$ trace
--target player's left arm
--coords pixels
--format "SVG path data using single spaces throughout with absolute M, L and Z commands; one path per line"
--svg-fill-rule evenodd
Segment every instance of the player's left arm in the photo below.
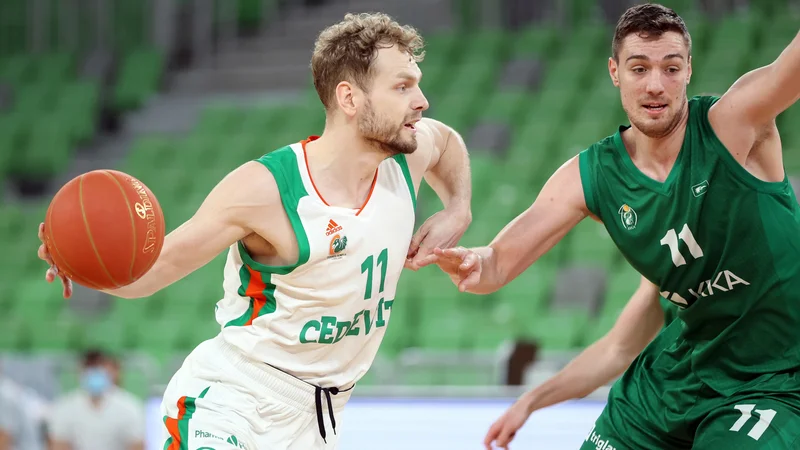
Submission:
M 720 140 L 740 163 L 744 164 L 760 131 L 773 122 L 777 116 L 795 103 L 800 97 L 800 35 L 799 33 L 773 63 L 749 72 L 739 78 L 709 111 L 709 120 Z
M 448 248 L 457 244 L 471 222 L 471 178 L 467 148 L 461 135 L 452 128 L 436 120 L 424 118 L 416 124 L 419 136 L 417 151 L 407 156 L 409 169 L 417 191 L 423 179 L 430 185 L 442 202 L 444 209 L 427 219 L 414 236 L 408 254 L 410 260 L 406 266 L 412 269 L 416 269 L 415 261 L 428 255 L 436 247 Z
M 468 213 L 470 209 L 471 197 L 471 178 L 468 152 L 464 140 L 457 131 L 441 122 L 428 118 L 423 118 L 417 125 L 421 134 L 426 135 L 429 145 L 421 146 L 419 154 L 411 154 L 409 163 L 412 177 L 415 172 L 426 181 L 437 194 L 446 209 L 458 209 Z

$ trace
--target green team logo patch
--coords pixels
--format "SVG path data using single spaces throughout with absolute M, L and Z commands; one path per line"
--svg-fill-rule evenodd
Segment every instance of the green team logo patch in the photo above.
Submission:
M 692 192 L 695 197 L 699 197 L 706 193 L 708 189 L 709 185 L 708 181 L 704 179 L 704 181 L 693 186 L 692 187 Z
M 329 246 L 329 253 L 328 258 L 340 258 L 346 255 L 344 252 L 346 248 L 347 244 L 347 237 L 343 235 L 337 234 L 332 237 Z
M 637 214 L 633 208 L 626 204 L 623 204 L 620 208 L 618 212 L 620 216 L 620 219 L 624 227 L 628 230 L 632 230 L 636 228 L 638 222 L 638 218 Z
M 331 245 L 334 254 L 335 253 L 339 253 L 343 251 L 346 247 L 347 243 L 347 238 L 346 236 L 342 236 L 342 237 L 334 239 Z
M 228 438 L 226 442 L 229 444 L 239 447 L 239 448 L 243 449 L 245 448 L 244 444 L 240 443 L 236 437 L 236 436 L 233 435 Z

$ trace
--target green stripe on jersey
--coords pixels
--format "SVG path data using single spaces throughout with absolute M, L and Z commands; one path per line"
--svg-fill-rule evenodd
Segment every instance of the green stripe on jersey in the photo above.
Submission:
M 405 154 L 398 154 L 392 157 L 400 166 L 407 184 L 412 201 L 413 208 L 416 210 L 416 194 L 413 181 L 410 172 Z
M 244 264 L 239 272 L 241 284 L 239 290 L 239 295 L 244 296 L 247 289 L 251 282 L 252 275 L 248 267 L 259 273 L 261 278 L 260 283 L 263 287 L 259 296 L 250 296 L 250 305 L 247 311 L 239 317 L 228 322 L 225 326 L 242 326 L 252 322 L 252 319 L 274 312 L 277 308 L 274 292 L 275 288 L 271 278 L 273 274 L 284 275 L 291 273 L 294 269 L 307 262 L 310 254 L 310 248 L 307 235 L 297 210 L 299 201 L 308 194 L 301 176 L 296 155 L 291 146 L 287 146 L 260 157 L 257 161 L 265 166 L 272 174 L 276 182 L 284 209 L 289 219 L 297 240 L 299 253 L 298 260 L 295 264 L 282 266 L 270 266 L 259 263 L 251 257 L 240 240 L 238 244 L 238 251 Z M 258 301 L 265 302 L 254 318 L 253 314 Z

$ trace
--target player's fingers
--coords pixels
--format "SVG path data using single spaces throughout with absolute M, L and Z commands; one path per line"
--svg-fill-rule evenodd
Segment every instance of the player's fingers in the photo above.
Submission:
M 480 282 L 480 278 L 481 272 L 479 269 L 472 269 L 466 276 L 462 276 L 462 280 L 459 285 L 459 289 L 464 292 L 475 286 Z
M 420 261 L 424 260 L 433 254 L 431 248 L 420 247 L 413 256 L 410 257 L 411 264 L 415 267 L 415 270 L 418 270 L 421 266 L 419 265 Z
M 48 283 L 52 283 L 53 282 L 55 278 L 55 275 L 50 268 L 46 271 L 45 278 Z
M 412 256 L 418 252 L 421 243 L 428 233 L 428 229 L 424 223 L 417 232 L 413 236 L 409 248 L 408 256 Z
M 462 259 L 467 255 L 468 251 L 463 247 L 455 247 L 451 248 L 441 249 L 441 254 L 444 256 L 457 258 Z
M 62 284 L 64 288 L 63 291 L 63 295 L 65 299 L 69 299 L 71 297 L 73 290 L 73 288 L 72 281 L 65 277 L 63 278 L 62 279 Z
M 40 223 L 40 224 L 38 228 L 38 236 L 41 241 L 44 242 L 44 223 Z
M 47 262 L 51 266 L 55 265 L 54 261 L 53 261 L 52 257 L 47 248 L 43 243 L 38 250 L 37 254 L 40 258 L 41 259 Z
M 435 254 L 430 254 L 420 258 L 415 258 L 412 263 L 418 268 L 424 267 L 429 265 L 434 264 L 440 261 L 440 257 Z
M 464 257 L 462 262 L 460 268 L 464 270 L 468 270 L 477 267 L 478 261 L 479 263 L 479 258 L 477 254 L 470 252 Z
M 496 439 L 498 434 L 502 427 L 501 422 L 495 422 L 490 428 L 487 433 L 485 437 L 483 442 L 486 450 L 492 450 L 492 444 Z
M 516 431 L 512 428 L 507 426 L 503 428 L 498 437 L 496 442 L 499 447 L 506 449 L 508 449 L 511 441 L 513 440 Z

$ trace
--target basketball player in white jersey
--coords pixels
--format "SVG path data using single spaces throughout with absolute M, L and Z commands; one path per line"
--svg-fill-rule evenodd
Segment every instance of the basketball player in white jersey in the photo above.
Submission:
M 317 39 L 311 63 L 314 83 L 328 116 L 321 138 L 312 137 L 271 152 L 234 170 L 215 187 L 193 218 L 167 236 L 163 251 L 152 270 L 134 284 L 108 293 L 123 298 L 147 297 L 194 271 L 228 248 L 228 257 L 224 272 L 224 298 L 217 303 L 216 317 L 222 333 L 200 345 L 189 355 L 166 389 L 162 406 L 166 432 L 164 449 L 335 449 L 340 415 L 354 385 L 370 367 L 390 319 L 398 280 L 404 266 L 416 269 L 415 259 L 430 254 L 430 248 L 454 246 L 471 222 L 469 159 L 461 137 L 449 127 L 421 116 L 429 105 L 420 88 L 421 38 L 413 28 L 401 26 L 384 14 L 351 15 L 323 31 Z M 414 237 L 416 193 L 423 177 L 435 190 L 446 208 L 430 218 Z M 51 264 L 47 280 L 60 276 L 43 245 L 39 255 Z M 62 279 L 67 297 L 72 289 L 69 280 Z

